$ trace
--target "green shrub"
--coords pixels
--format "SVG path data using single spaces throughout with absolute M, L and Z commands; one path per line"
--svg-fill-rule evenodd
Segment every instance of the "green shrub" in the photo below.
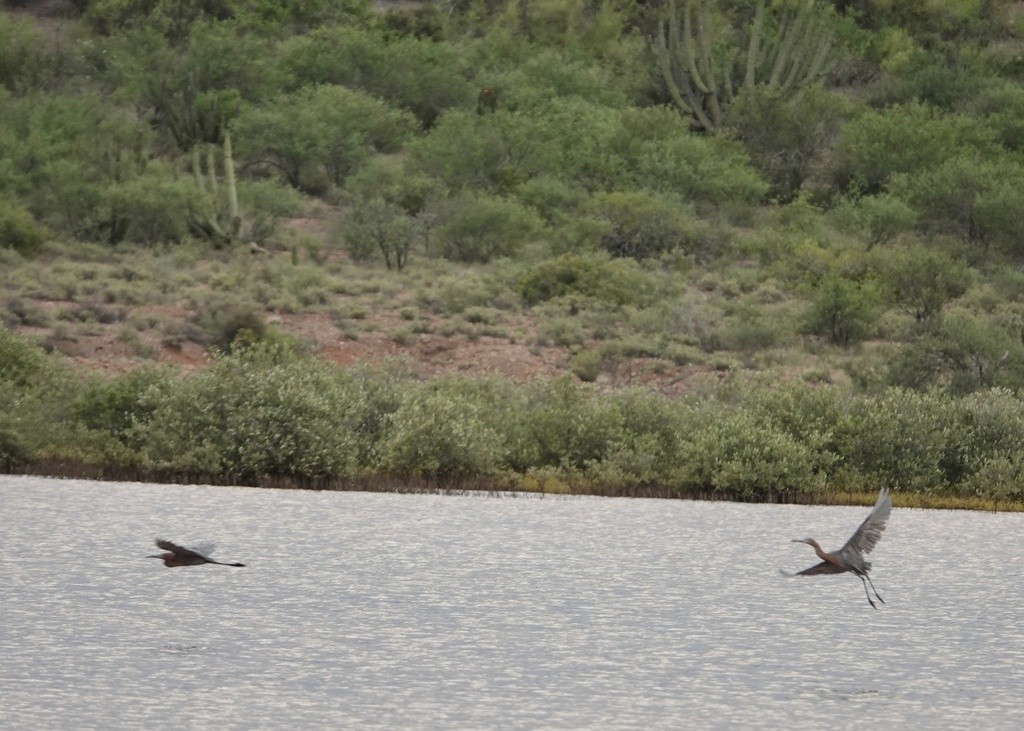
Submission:
M 867 337 L 878 316 L 879 296 L 875 287 L 868 283 L 855 282 L 835 275 L 828 275 L 814 290 L 810 309 L 807 316 L 806 327 L 808 332 L 827 337 L 831 342 L 846 347 Z
M 824 485 L 824 475 L 820 473 L 820 460 L 807 445 L 755 418 L 748 411 L 705 407 L 694 412 L 692 429 L 683 439 L 676 457 L 681 466 L 684 483 L 698 489 L 711 489 L 732 498 L 755 499 L 768 495 L 792 492 L 812 492 Z
M 14 93 L 22 93 L 30 89 L 43 87 L 53 80 L 60 66 L 60 60 L 58 56 L 49 51 L 46 35 L 38 25 L 27 17 L 10 14 L 0 9 L 0 88 L 5 88 Z
M 37 252 L 46 239 L 47 235 L 45 229 L 37 223 L 31 214 L 24 208 L 0 198 L 0 247 L 10 248 L 25 256 L 29 256 Z
M 919 211 L 921 222 L 926 231 L 952 233 L 971 243 L 987 248 L 995 244 L 1018 256 L 1024 253 L 1019 234 L 1024 225 L 1024 165 L 1010 159 L 989 160 L 969 153 L 951 157 L 929 170 L 913 175 L 898 176 L 893 182 L 894 193 L 903 197 Z
M 935 329 L 926 333 L 918 340 L 902 349 L 889 365 L 888 378 L 890 383 L 911 388 L 922 389 L 942 385 L 955 393 L 966 393 L 995 386 L 1018 388 L 1024 385 L 1024 348 L 1019 337 L 990 321 L 962 313 L 953 313 L 939 322 Z
M 940 314 L 946 303 L 964 294 L 970 283 L 970 276 L 966 265 L 941 251 L 921 245 L 914 245 L 877 252 L 873 262 L 881 274 L 881 285 L 888 290 L 893 301 L 919 321 L 927 321 Z
M 153 404 L 146 394 L 152 389 L 167 389 L 172 379 L 168 371 L 152 367 L 142 367 L 107 380 L 100 380 L 87 383 L 76 396 L 71 406 L 71 414 L 88 428 L 104 432 L 125 445 L 131 444 L 134 431 L 148 422 L 153 412 Z
M 181 243 L 191 231 L 195 215 L 204 208 L 203 196 L 193 181 L 175 177 L 165 170 L 162 174 L 154 170 L 138 177 L 106 188 L 102 193 L 97 212 L 99 218 L 107 222 L 109 242 L 114 244 L 124 240 L 140 244 Z
M 230 4 L 222 0 L 205 1 L 199 0 L 91 0 L 83 17 L 100 33 L 106 34 L 146 24 L 177 40 L 187 34 L 191 24 L 204 19 L 226 20 L 232 15 Z
M 45 383 L 48 377 L 54 371 L 52 362 L 39 347 L 25 338 L 16 335 L 0 325 L 0 384 L 4 384 L 6 388 L 25 389 Z
M 959 492 L 1006 501 L 1020 501 L 1024 496 L 1024 456 L 1019 453 L 1012 456 L 994 456 L 983 462 L 977 470 L 964 480 Z
M 11 472 L 28 460 L 29 454 L 20 436 L 12 426 L 0 422 L 0 471 L 6 473 Z
M 894 106 L 881 111 L 869 111 L 844 125 L 835 145 L 833 174 L 839 189 L 852 189 L 867 193 L 875 193 L 884 189 L 894 175 L 902 173 L 914 175 L 942 164 L 946 160 L 970 150 L 986 153 L 994 151 L 994 140 L 990 131 L 976 119 L 964 116 L 944 116 L 932 107 L 918 103 Z
M 869 248 L 886 243 L 901 234 L 912 230 L 917 224 L 918 214 L 912 207 L 898 197 L 885 193 L 876 195 L 864 196 L 852 200 L 846 199 L 833 210 L 832 215 L 839 225 L 850 232 L 861 236 L 867 243 Z
M 526 111 L 547 107 L 553 99 L 579 99 L 605 107 L 622 108 L 628 104 L 627 91 L 624 87 L 626 79 L 607 64 L 603 64 L 568 47 L 542 47 L 532 46 L 527 55 L 509 68 L 487 73 L 486 85 L 500 90 L 498 108 L 516 111 Z M 610 51 L 606 45 L 602 50 Z
M 569 359 L 568 368 L 577 378 L 584 382 L 594 382 L 605 369 L 607 357 L 604 351 L 600 349 L 583 349 L 576 353 Z
M 437 226 L 430 251 L 450 260 L 464 262 L 487 262 L 496 257 L 513 255 L 528 241 L 542 229 L 542 223 L 535 212 L 512 199 L 478 193 L 466 193 L 441 203 L 439 207 Z
M 618 486 L 655 484 L 670 487 L 682 484 L 678 451 L 687 424 L 678 404 L 641 389 L 625 389 L 607 395 L 608 406 L 619 419 L 618 427 L 610 432 L 608 445 L 599 461 L 591 462 L 586 469 L 588 475 L 604 483 Z
M 784 97 L 772 88 L 756 87 L 749 92 L 744 93 L 729 107 L 728 126 L 736 131 L 747 150 L 753 165 L 772 186 L 772 194 L 783 201 L 792 200 L 810 174 L 813 166 L 830 147 L 844 120 L 849 114 L 849 104 L 839 96 L 814 87 L 807 88 L 803 93 L 793 98 Z
M 918 393 L 901 389 L 890 389 L 875 397 L 854 399 L 847 406 L 848 418 L 841 422 L 834 436 L 838 451 L 842 455 L 845 478 L 856 475 L 860 486 L 886 485 L 898 489 L 927 492 L 940 490 L 948 485 L 947 475 L 942 464 L 951 447 L 955 447 L 960 435 L 949 428 L 950 403 L 938 393 Z
M 228 476 L 238 479 L 257 479 L 264 475 L 283 475 L 303 478 L 342 477 L 355 473 L 358 455 L 359 391 L 328 364 L 295 356 L 279 346 L 258 346 L 239 350 L 197 374 L 184 377 L 167 389 L 147 391 L 140 407 L 152 412 L 148 421 L 137 426 L 132 435 L 150 466 Z
M 994 130 L 997 138 L 1002 145 L 1017 152 L 1024 152 L 1024 91 L 1019 84 L 1007 82 L 1001 85 L 982 90 L 973 106 L 974 112 L 983 115 L 988 127 Z
M 240 157 L 252 163 L 263 163 L 280 173 L 292 187 L 302 188 L 311 170 L 320 171 L 333 185 L 339 185 L 375 151 L 390 152 L 396 150 L 410 133 L 415 124 L 410 114 L 395 109 L 364 92 L 337 86 L 307 87 L 275 98 L 259 106 L 247 109 L 236 122 L 236 148 Z
M 401 207 L 378 197 L 359 201 L 345 221 L 344 230 L 345 249 L 354 260 L 365 261 L 375 256 L 382 257 L 388 269 L 403 270 L 406 264 L 410 253 L 417 240 L 415 222 Z
M 191 22 L 188 18 L 191 9 L 181 9 L 171 0 L 160 0 L 165 12 L 153 11 L 142 26 L 113 36 L 89 47 L 95 63 L 103 70 L 105 79 L 151 122 L 161 137 L 174 145 L 182 153 L 187 153 L 198 145 L 222 143 L 226 126 L 237 116 L 242 103 L 267 98 L 277 91 L 281 80 L 270 69 L 271 50 L 269 39 L 246 30 L 236 22 Z M 167 10 L 173 15 L 172 24 L 181 21 L 181 32 L 161 33 Z
M 431 126 L 445 109 L 471 106 L 477 91 L 469 83 L 465 56 L 456 45 L 409 37 L 387 41 L 381 34 L 355 28 L 348 24 L 340 24 L 289 38 L 280 45 L 280 66 L 295 87 L 324 84 L 342 85 L 362 90 L 412 112 L 424 126 Z
M 636 186 L 659 191 L 700 204 L 734 207 L 757 204 L 768 192 L 770 186 L 758 176 L 741 144 L 723 135 L 703 136 L 691 132 L 676 112 L 668 107 L 623 109 L 609 145 L 621 160 L 606 179 L 606 188 L 620 187 L 624 178 Z M 607 146 L 598 148 L 607 156 Z
M 509 462 L 511 467 L 521 472 L 537 467 L 560 467 L 570 470 L 582 470 L 604 459 L 621 434 L 622 414 L 613 404 L 603 402 L 586 389 L 575 385 L 566 377 L 551 382 L 531 384 L 525 388 L 524 400 L 507 420 L 507 438 L 510 450 Z
M 476 399 L 461 398 L 444 388 L 433 388 L 414 389 L 391 415 L 380 448 L 379 464 L 386 472 L 408 473 L 435 478 L 496 474 L 503 462 L 506 447 L 501 435 L 492 425 L 493 414 Z
M 614 256 L 644 259 L 678 251 L 705 257 L 714 252 L 716 242 L 712 227 L 696 218 L 680 201 L 667 195 L 646 191 L 601 193 L 594 196 L 589 207 L 594 216 L 605 223 L 607 228 L 599 237 L 599 245 Z
M 943 57 L 943 54 L 916 48 L 895 73 L 888 73 L 874 90 L 873 99 L 876 105 L 900 103 L 925 103 L 938 109 L 951 110 L 962 106 L 967 100 L 971 99 L 984 84 L 986 79 L 959 59 Z
M 656 287 L 650 276 L 644 272 L 631 260 L 610 260 L 605 254 L 595 253 L 568 254 L 541 262 L 528 269 L 518 282 L 518 290 L 526 303 L 532 306 L 554 298 L 575 294 L 616 305 L 635 304 L 655 295 Z

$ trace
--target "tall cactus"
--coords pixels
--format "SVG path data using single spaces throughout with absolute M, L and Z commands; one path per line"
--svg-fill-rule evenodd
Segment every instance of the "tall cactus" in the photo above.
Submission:
M 200 145 L 192 146 L 192 170 L 198 188 L 213 201 L 213 208 L 193 213 L 192 227 L 198 234 L 222 244 L 230 244 L 238 239 L 241 228 L 241 224 L 236 187 L 230 128 L 225 124 L 223 131 L 222 160 L 223 166 L 224 188 L 222 192 L 217 171 L 216 148 L 211 144 L 206 144 L 206 165 L 203 169 Z
M 820 82 L 836 63 L 831 15 L 815 0 L 793 0 L 785 4 L 782 12 L 766 11 L 766 0 L 754 0 L 753 17 L 732 41 L 716 28 L 712 12 L 716 0 L 680 0 L 682 19 L 678 17 L 677 0 L 669 0 L 665 14 L 660 21 L 652 45 L 666 89 L 676 106 L 700 128 L 711 132 L 723 123 L 728 106 L 739 93 L 761 85 L 771 88 L 784 97 L 798 95 L 801 89 Z M 741 44 L 745 41 L 745 54 L 741 54 Z

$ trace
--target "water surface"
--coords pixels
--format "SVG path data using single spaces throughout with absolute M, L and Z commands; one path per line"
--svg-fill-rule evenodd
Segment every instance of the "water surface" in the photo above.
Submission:
M 626 499 L 405 495 L 169 486 L 0 476 L 0 728 L 575 728 L 870 727 L 1022 728 L 1024 712 L 1024 515 L 896 509 L 874 554 L 873 580 L 887 604 L 873 611 L 853 575 L 783 578 L 777 569 L 798 570 L 816 563 L 812 550 L 789 539 L 816 536 L 828 550 L 840 546 L 868 512 L 866 508 L 831 508 Z M 168 569 L 148 555 L 156 535 L 187 544 L 215 539 L 220 560 L 246 562 L 247 568 L 208 566 Z

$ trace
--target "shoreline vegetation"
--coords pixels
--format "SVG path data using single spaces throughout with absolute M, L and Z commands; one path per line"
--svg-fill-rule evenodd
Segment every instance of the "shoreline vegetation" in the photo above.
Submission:
M 378 475 L 359 478 L 300 479 L 282 476 L 265 476 L 249 482 L 238 482 L 222 476 L 93 465 L 79 462 L 42 460 L 24 464 L 15 472 L 0 471 L 0 475 L 89 480 L 104 482 L 130 482 L 173 485 L 365 492 L 382 492 L 400 494 L 479 495 L 517 497 L 552 497 L 585 496 L 617 498 L 666 499 L 737 502 L 735 498 L 723 497 L 713 491 L 680 493 L 655 485 L 601 486 L 581 483 L 567 484 L 553 477 L 542 482 L 476 477 L 434 479 L 417 476 L 392 476 Z M 941 510 L 967 510 L 993 512 L 1024 512 L 1024 500 L 1001 501 L 990 498 L 906 493 L 894 496 L 894 507 Z M 871 506 L 878 495 L 867 492 L 837 491 L 811 495 L 791 492 L 767 496 L 748 503 L 847 506 Z
M 880 487 L 893 488 L 896 505 L 1021 509 L 1024 491 L 1024 5 L 1016 1 L 849 0 L 309 0 L 0 0 L 0 471 L 350 489 L 482 490 L 869 504 Z
M 896 505 L 1016 509 L 1020 505 L 1020 465 L 1024 464 L 1024 405 L 1015 393 L 998 389 L 962 396 L 894 389 L 866 396 L 846 388 L 798 383 L 724 383 L 699 394 L 669 399 L 640 387 L 605 391 L 564 377 L 521 384 L 497 377 L 450 377 L 423 379 L 399 368 L 339 367 L 285 342 L 240 343 L 203 370 L 186 374 L 167 367 L 147 367 L 109 378 L 73 370 L 29 341 L 0 328 L 0 469 L 6 472 L 151 481 L 397 491 L 518 491 L 535 493 L 720 499 L 755 502 L 868 502 L 880 485 L 896 490 Z

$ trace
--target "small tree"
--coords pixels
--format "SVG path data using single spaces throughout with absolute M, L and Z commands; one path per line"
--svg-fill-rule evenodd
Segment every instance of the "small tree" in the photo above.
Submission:
M 789 99 L 777 89 L 769 87 L 757 87 L 743 92 L 729 109 L 728 125 L 736 131 L 746 147 L 753 164 L 772 185 L 773 193 L 783 202 L 788 202 L 796 196 L 818 158 L 832 143 L 847 112 L 848 104 L 837 95 L 815 88 L 807 89 L 804 94 Z
M 966 292 L 970 279 L 966 265 L 937 250 L 920 245 L 886 251 L 879 262 L 884 284 L 890 290 L 894 301 L 919 322 L 930 321 L 938 315 L 946 303 Z
M 963 393 L 1000 386 L 1020 388 L 1022 384 L 1021 372 L 1024 365 L 1024 346 L 1003 328 L 975 317 L 960 313 L 946 318 L 934 332 L 929 333 L 909 347 L 903 349 L 890 365 L 888 378 L 893 384 L 923 389 L 942 383 L 954 392 Z
M 306 87 L 296 92 L 275 97 L 262 105 L 245 110 L 237 122 L 240 155 L 251 164 L 264 164 L 281 173 L 291 186 L 313 192 L 318 186 L 311 183 L 318 177 L 332 185 L 339 185 L 375 151 L 394 152 L 411 132 L 416 124 L 410 114 L 394 108 L 364 92 L 337 86 Z
M 346 249 L 354 260 L 368 259 L 375 250 L 381 254 L 388 269 L 403 270 L 415 240 L 415 224 L 413 219 L 398 206 L 379 197 L 359 201 L 347 220 L 344 234 Z
M 934 168 L 915 175 L 903 175 L 893 181 L 893 192 L 905 199 L 920 212 L 920 220 L 927 230 L 951 233 L 985 249 L 993 245 L 1006 247 L 1019 253 L 1019 233 L 1024 227 L 1024 165 L 1009 159 L 990 160 L 975 154 L 968 153 L 951 158 Z
M 814 293 L 808 318 L 807 327 L 810 332 L 827 337 L 831 342 L 845 347 L 866 337 L 877 316 L 878 295 L 876 289 L 869 284 L 851 281 L 831 274 L 821 282 Z

